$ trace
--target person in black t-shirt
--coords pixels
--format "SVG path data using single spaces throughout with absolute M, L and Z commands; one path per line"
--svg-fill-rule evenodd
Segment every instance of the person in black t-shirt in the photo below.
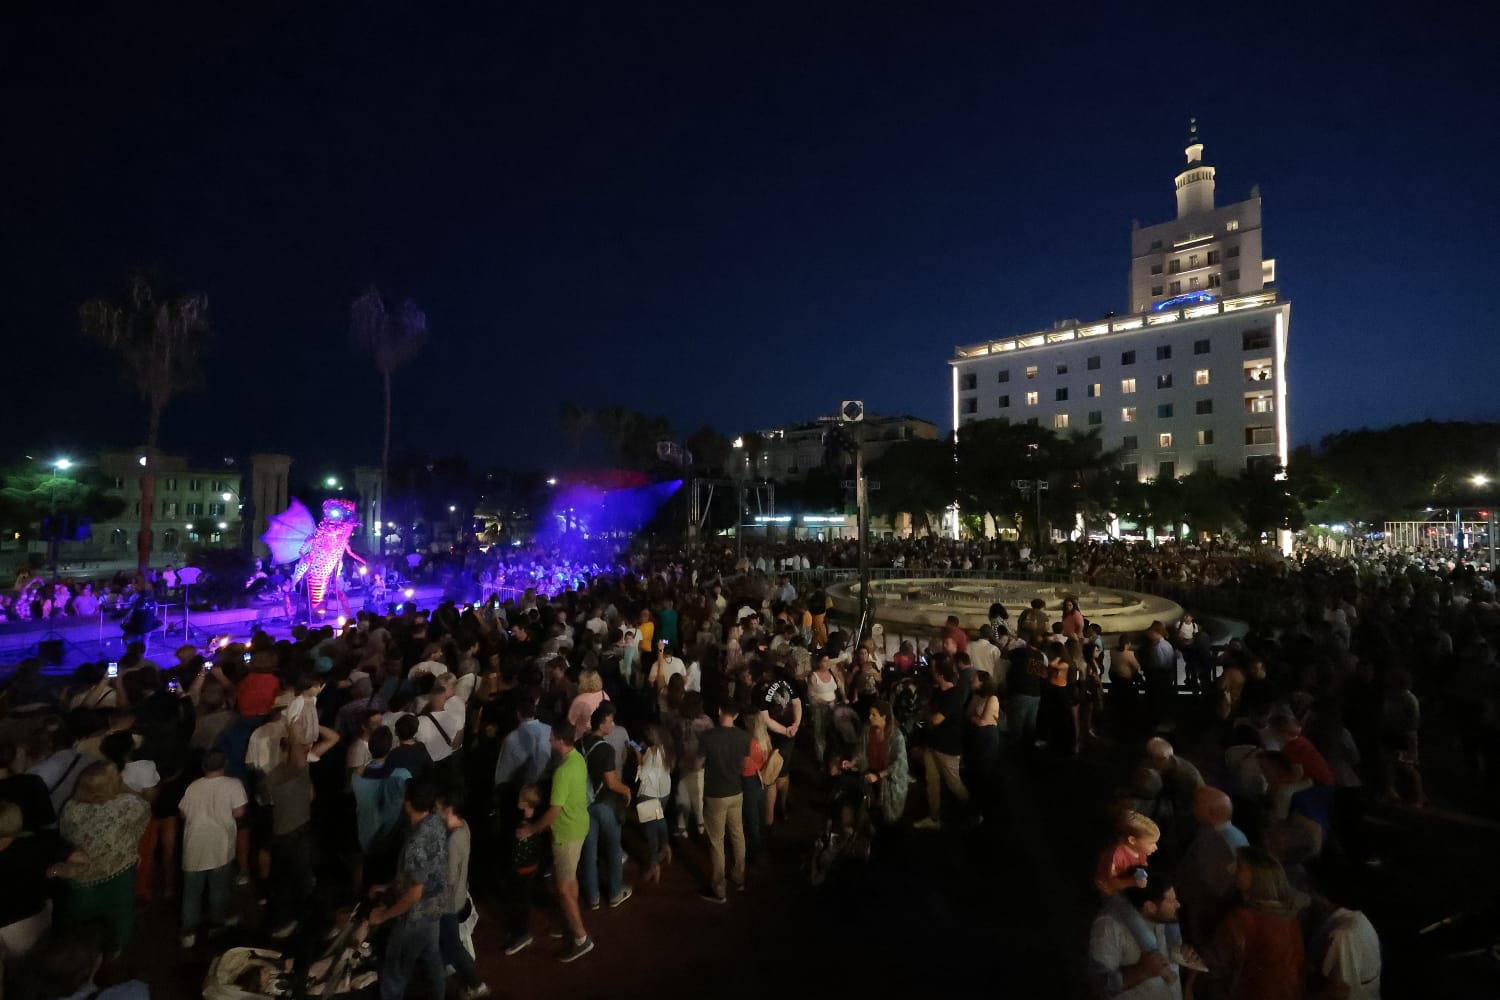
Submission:
M 584 899 L 591 908 L 599 906 L 601 898 L 607 899 L 611 907 L 617 907 L 630 898 L 634 890 L 624 884 L 621 839 L 622 824 L 632 793 L 619 776 L 615 751 L 607 739 L 615 727 L 614 705 L 606 700 L 596 708 L 590 718 L 592 729 L 579 740 L 577 748 L 584 758 L 593 799 L 588 808 L 590 827 L 583 846 L 579 868 L 579 883 Z M 602 897 L 599 879 L 599 857 L 602 853 L 607 878 Z
M 1037 716 L 1041 700 L 1042 684 L 1047 675 L 1047 661 L 1033 639 L 1025 646 L 1018 647 L 1009 654 L 1010 661 L 1007 676 L 1008 699 L 1006 705 L 1008 735 L 1013 744 L 1023 747 L 1030 747 L 1035 739 Z
M 956 665 L 950 660 L 945 659 L 934 666 L 936 685 L 932 698 L 928 722 L 929 736 L 922 749 L 929 816 L 915 824 L 916 829 L 938 829 L 942 827 L 942 790 L 945 785 L 951 794 L 962 803 L 968 803 L 970 795 L 960 776 L 962 747 L 964 694 L 957 686 L 958 675 Z
M 772 786 L 767 788 L 766 805 L 766 826 L 774 825 L 777 803 L 781 805 L 781 815 L 785 818 L 789 793 L 790 767 L 795 738 L 801 724 L 803 705 L 792 680 L 783 666 L 770 668 L 754 692 L 754 704 L 766 724 L 774 752 L 780 753 L 782 760 L 780 776 Z

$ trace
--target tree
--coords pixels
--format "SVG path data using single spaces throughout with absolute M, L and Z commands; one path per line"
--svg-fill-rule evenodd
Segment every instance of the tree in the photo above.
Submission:
M 149 568 L 153 545 L 152 530 L 156 458 L 162 415 L 166 405 L 178 392 L 199 381 L 202 352 L 210 331 L 207 298 L 201 293 L 172 293 L 160 287 L 147 272 L 137 272 L 129 277 L 125 288 L 117 297 L 88 300 L 80 309 L 80 323 L 84 334 L 114 351 L 121 361 L 122 374 L 148 404 L 148 423 L 142 480 L 141 516 L 138 543 L 138 565 L 142 573 Z
M 59 543 L 65 539 L 64 526 L 78 527 L 82 520 L 107 520 L 117 516 L 124 510 L 126 501 L 108 492 L 109 484 L 103 475 L 92 469 L 78 467 L 66 475 L 53 469 L 39 470 L 29 466 L 0 472 L 0 526 L 15 531 L 28 531 L 33 524 L 44 526 L 40 536 L 50 541 L 51 562 L 55 568 Z
M 383 439 L 381 458 L 381 487 L 383 494 L 389 490 L 388 482 L 392 429 L 392 384 L 394 372 L 413 356 L 425 341 L 428 332 L 426 315 L 411 299 L 405 300 L 398 311 L 389 311 L 379 291 L 372 286 L 354 300 L 351 306 L 351 337 L 357 349 L 370 355 L 383 382 L 384 398 Z
M 694 468 L 706 471 L 709 475 L 720 476 L 724 474 L 732 448 L 730 440 L 708 425 L 702 425 L 687 440 L 686 445 L 693 457 Z
M 1290 492 L 1286 481 L 1276 478 L 1281 470 L 1257 469 L 1245 469 L 1238 480 L 1239 513 L 1249 536 L 1258 539 L 1264 534 L 1284 530 L 1296 531 L 1303 527 L 1305 519 L 1302 509 Z
M 1217 533 L 1232 529 L 1238 522 L 1238 482 L 1218 475 L 1213 471 L 1194 472 L 1180 480 L 1182 506 L 1186 521 L 1196 530 Z
M 575 456 L 580 452 L 583 441 L 593 428 L 595 415 L 592 411 L 581 407 L 576 402 L 566 401 L 560 405 L 558 413 L 558 430 L 570 443 Z
M 955 470 L 952 443 L 947 440 L 912 439 L 894 443 L 880 458 L 870 463 L 865 470 L 867 479 L 879 482 L 881 488 L 868 493 L 871 512 L 892 520 L 903 513 L 912 519 L 914 535 L 919 523 L 929 536 L 934 533 L 933 522 L 953 502 Z

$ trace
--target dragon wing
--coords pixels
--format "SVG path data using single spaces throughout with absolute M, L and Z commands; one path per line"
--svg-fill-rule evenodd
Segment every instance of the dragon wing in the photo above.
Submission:
M 314 517 L 301 501 L 293 497 L 287 510 L 268 519 L 268 528 L 261 536 L 261 541 L 270 548 L 272 564 L 283 564 L 296 561 L 300 556 L 309 538 L 315 533 L 317 525 Z

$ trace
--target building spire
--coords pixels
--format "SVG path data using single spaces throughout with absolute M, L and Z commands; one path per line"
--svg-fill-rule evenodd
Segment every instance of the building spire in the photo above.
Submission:
M 1188 145 L 1201 144 L 1201 140 L 1198 134 L 1196 117 L 1190 117 L 1189 124 Z
M 1213 210 L 1214 204 L 1215 170 L 1203 159 L 1203 142 L 1199 135 L 1196 117 L 1190 117 L 1187 145 L 1185 149 L 1186 167 L 1177 176 L 1175 182 L 1179 218 L 1190 215 Z

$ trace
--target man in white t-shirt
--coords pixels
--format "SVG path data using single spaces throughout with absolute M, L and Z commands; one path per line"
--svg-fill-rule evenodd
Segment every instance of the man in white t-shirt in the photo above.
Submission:
M 203 758 L 204 776 L 190 784 L 183 794 L 179 807 L 184 820 L 181 854 L 184 874 L 182 904 L 181 946 L 189 949 L 195 944 L 197 930 L 202 920 L 202 897 L 206 888 L 209 897 L 210 921 L 217 926 L 228 925 L 238 822 L 244 817 L 247 806 L 246 792 L 240 780 L 224 775 L 225 755 L 220 751 L 209 751 Z
M 978 671 L 992 677 L 998 676 L 1002 655 L 1001 650 L 993 641 L 993 627 L 985 624 L 980 630 L 979 638 L 969 643 L 967 649 L 972 666 Z
M 455 695 L 455 677 L 445 674 L 434 688 L 425 711 L 420 715 L 417 738 L 427 749 L 434 765 L 450 757 L 455 748 L 462 745 L 466 713 L 465 703 Z

